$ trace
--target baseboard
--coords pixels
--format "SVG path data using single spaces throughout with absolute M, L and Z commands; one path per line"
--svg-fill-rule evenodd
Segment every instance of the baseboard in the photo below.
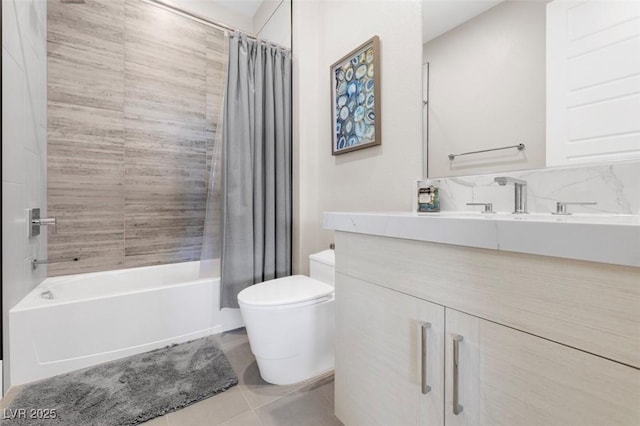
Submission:
M 221 311 L 222 322 L 221 327 L 223 332 L 243 327 L 245 326 L 243 319 L 241 315 L 240 309 L 222 308 Z

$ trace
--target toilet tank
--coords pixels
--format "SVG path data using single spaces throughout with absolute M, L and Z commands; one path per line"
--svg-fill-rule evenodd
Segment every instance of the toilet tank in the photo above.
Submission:
M 335 282 L 335 263 L 334 250 L 329 249 L 309 255 L 310 269 L 310 277 L 322 282 L 334 286 Z

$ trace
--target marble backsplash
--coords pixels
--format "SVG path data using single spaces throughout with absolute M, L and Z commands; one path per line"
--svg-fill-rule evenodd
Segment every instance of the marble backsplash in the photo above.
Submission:
M 509 176 L 527 181 L 527 193 L 528 211 L 534 213 L 548 213 L 556 210 L 556 201 L 596 201 L 597 205 L 582 206 L 574 205 L 568 207 L 568 212 L 597 214 L 601 213 L 626 214 L 640 214 L 640 160 L 632 160 L 599 164 L 508 172 L 443 178 L 439 179 L 441 210 L 448 211 L 481 211 L 483 206 L 466 206 L 467 202 L 492 202 L 495 212 L 512 212 L 514 207 L 514 185 L 500 186 L 493 179 L 498 176 Z

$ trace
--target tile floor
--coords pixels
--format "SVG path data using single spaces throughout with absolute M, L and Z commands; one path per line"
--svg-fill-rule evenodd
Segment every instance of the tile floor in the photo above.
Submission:
M 182 409 L 144 423 L 145 426 L 211 426 L 215 425 L 234 426 L 319 426 L 343 425 L 333 414 L 334 383 L 332 374 L 317 377 L 298 384 L 283 386 L 270 385 L 261 379 L 255 359 L 251 352 L 245 330 L 240 329 L 220 334 L 217 338 L 220 346 L 238 376 L 239 384 L 224 392 Z M 13 388 L 0 403 L 0 408 L 7 407 L 19 389 Z

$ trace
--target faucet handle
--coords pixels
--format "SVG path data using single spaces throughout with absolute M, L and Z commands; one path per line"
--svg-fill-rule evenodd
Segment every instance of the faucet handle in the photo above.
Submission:
M 491 203 L 466 203 L 466 205 L 471 206 L 484 206 L 484 211 L 483 209 L 482 213 L 495 213 L 493 210 L 493 204 Z
M 588 202 L 570 202 L 558 201 L 556 204 L 556 211 L 551 214 L 558 215 L 569 215 L 573 214 L 569 212 L 567 210 L 567 205 L 597 205 L 597 202 L 590 201 Z
M 52 234 L 56 234 L 57 232 L 57 222 L 56 218 L 39 218 L 35 219 L 32 219 L 31 224 L 32 227 L 39 227 L 46 226 L 50 227 Z
M 49 227 L 54 235 L 57 230 L 57 222 L 56 218 L 41 218 L 40 213 L 40 208 L 33 208 L 28 210 L 28 219 L 29 237 L 34 237 L 40 235 L 40 227 Z

